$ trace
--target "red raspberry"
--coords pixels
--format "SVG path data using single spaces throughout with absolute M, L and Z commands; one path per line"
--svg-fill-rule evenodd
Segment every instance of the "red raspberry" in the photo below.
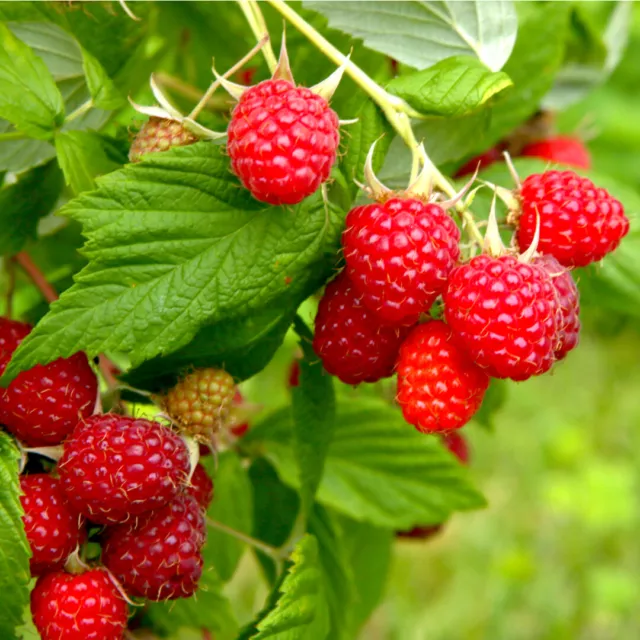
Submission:
M 558 136 L 530 143 L 524 147 L 520 153 L 520 156 L 537 158 L 548 161 L 552 163 L 562 164 L 581 169 L 587 170 L 591 168 L 591 158 L 588 150 L 582 141 L 576 138 L 565 136 Z
M 288 380 L 288 388 L 294 388 L 299 386 L 300 369 L 300 365 L 298 359 L 294 359 L 291 364 L 289 369 Z
M 108 527 L 105 533 L 105 543 L 103 547 L 102 559 L 105 565 L 117 578 L 131 595 L 143 597 L 156 601 L 190 597 L 196 591 L 198 581 L 201 575 L 203 562 L 200 552 L 206 537 L 206 524 L 201 508 L 192 496 L 182 495 L 161 509 L 139 517 L 137 522 Z
M 93 522 L 103 524 L 123 522 L 138 514 L 163 506 L 171 500 L 186 481 L 189 471 L 189 453 L 183 440 L 161 424 L 148 420 L 110 414 L 94 416 L 77 426 L 72 435 L 65 443 L 63 455 L 58 465 L 58 470 L 63 487 L 71 504 Z
M 431 321 L 414 328 L 401 346 L 396 369 L 398 374 L 397 397 L 405 419 L 423 433 L 454 430 L 464 426 L 479 409 L 489 382 L 488 375 L 472 361 L 462 347 L 458 344 L 449 327 L 442 321 Z
M 459 259 L 460 231 L 452 219 L 440 206 L 413 199 L 396 197 L 384 202 L 355 207 L 348 214 L 342 240 L 348 274 L 358 291 L 362 292 L 364 304 L 378 315 L 382 321 L 391 325 L 413 325 L 419 318 L 421 313 L 427 312 L 437 297 L 445 288 L 448 274 Z
M 446 320 L 474 361 L 492 377 L 505 378 L 521 381 L 546 372 L 552 366 L 554 359 L 553 353 L 556 342 L 558 304 L 554 288 L 550 278 L 544 270 L 534 264 L 524 264 L 511 254 L 495 258 L 488 255 L 479 255 L 452 270 L 444 299 Z
M 43 640 L 123 640 L 127 623 L 128 606 L 112 580 L 104 569 L 99 568 L 77 575 L 62 571 L 48 574 L 39 578 L 31 594 L 31 610 L 34 623 Z
M 228 130 L 228 151 L 234 171 L 255 199 L 274 205 L 295 204 L 312 194 L 328 179 L 335 160 L 339 141 L 338 117 L 325 100 L 307 88 L 295 86 L 288 81 L 270 79 L 246 90 L 233 110 Z
M 246 419 L 246 411 L 244 411 L 245 400 L 239 390 L 236 389 L 235 393 L 229 414 L 228 421 L 228 429 L 231 435 L 237 438 L 241 437 L 249 430 L 249 425 Z
M 474 174 L 477 169 L 481 170 L 490 166 L 495 163 L 504 160 L 502 148 L 498 147 L 492 147 L 487 151 L 473 158 L 458 169 L 453 178 L 460 178 L 465 176 Z
M 200 463 L 195 468 L 194 472 L 191 478 L 190 485 L 187 489 L 187 492 L 196 499 L 199 505 L 205 510 L 209 507 L 213 499 L 214 493 L 214 484 L 205 469 Z
M 540 217 L 540 239 L 537 248 L 540 252 L 552 255 L 564 266 L 584 266 L 600 259 L 617 248 L 622 238 L 628 233 L 629 223 L 621 203 L 610 196 L 606 190 L 597 187 L 589 180 L 569 171 L 549 171 L 544 173 L 531 175 L 524 181 L 521 191 L 522 212 L 518 219 L 517 240 L 521 249 L 526 250 L 532 243 L 536 228 L 536 216 Z
M 47 365 L 38 365 L 18 375 L 6 389 L 0 389 L 0 422 L 14 435 L 29 447 L 56 445 L 69 435 L 79 420 L 88 416 L 93 412 L 97 397 L 97 380 L 84 353 L 77 353 L 69 358 L 61 358 Z M 30 325 L 0 317 L 0 375 L 3 373 L 15 350 L 31 330 Z
M 362 296 L 358 295 L 344 270 L 335 280 L 328 284 L 320 302 L 315 322 L 314 350 L 322 360 L 325 369 L 347 384 L 358 384 L 362 382 L 374 382 L 382 378 L 392 375 L 399 348 L 407 330 L 381 326 L 377 317 L 362 304 Z
M 534 263 L 544 268 L 551 278 L 556 291 L 560 312 L 560 316 L 558 320 L 558 341 L 555 348 L 555 360 L 563 359 L 567 353 L 576 347 L 579 341 L 580 322 L 579 317 L 579 292 L 570 272 L 561 265 L 553 256 L 544 255 L 535 259 Z
M 165 151 L 173 147 L 186 146 L 197 142 L 199 138 L 186 129 L 180 122 L 164 118 L 150 117 L 137 134 L 130 148 L 129 159 L 132 163 L 138 162 L 147 154 Z
M 469 459 L 469 451 L 467 442 L 463 435 L 455 431 L 441 435 L 442 443 L 459 459 L 462 464 L 467 464 Z M 437 525 L 417 526 L 410 530 L 396 532 L 396 536 L 401 538 L 428 539 L 439 533 L 443 530 L 443 523 Z
M 20 500 L 24 513 L 23 520 L 26 534 L 32 554 L 30 561 L 31 574 L 35 576 L 63 567 L 68 557 L 76 548 L 80 541 L 81 535 L 82 518 L 70 507 L 58 480 L 45 473 L 19 477 L 22 494 Z

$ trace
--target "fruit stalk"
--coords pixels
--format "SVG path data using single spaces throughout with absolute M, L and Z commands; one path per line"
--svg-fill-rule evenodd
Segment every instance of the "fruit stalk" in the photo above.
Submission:
M 238 3 L 248 23 L 258 42 L 267 37 L 267 43 L 262 50 L 270 72 L 273 74 L 277 66 L 277 60 L 269 40 L 268 30 L 263 16 L 258 4 L 255 0 L 238 0 Z

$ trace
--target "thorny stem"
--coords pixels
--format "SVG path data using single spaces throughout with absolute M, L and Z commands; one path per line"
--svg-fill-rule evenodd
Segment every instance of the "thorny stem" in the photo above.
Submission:
M 25 251 L 21 251 L 12 258 L 18 264 L 40 292 L 47 302 L 50 304 L 58 299 L 58 295 L 55 289 L 47 280 L 42 272 Z M 99 357 L 99 367 L 102 374 L 110 389 L 113 389 L 118 383 L 112 372 L 116 366 L 102 353 Z
M 435 187 L 451 198 L 455 195 L 455 188 L 435 166 L 424 150 L 420 148 L 411 125 L 410 117 L 417 117 L 421 115 L 415 111 L 403 100 L 390 94 L 359 67 L 347 58 L 289 6 L 282 0 L 265 0 L 338 66 L 345 65 L 345 71 L 378 105 L 391 125 L 412 153 L 412 181 L 417 176 L 419 163 L 423 165 L 431 173 Z M 467 209 L 462 201 L 455 204 L 455 209 L 473 240 L 481 244 L 483 239 L 475 224 L 473 216 Z
M 228 526 L 220 522 L 207 517 L 206 521 L 209 526 L 233 537 L 263 553 L 272 559 L 277 565 L 281 564 L 284 557 L 283 551 L 254 538 Z
M 238 4 L 243 12 L 248 23 L 257 40 L 260 42 L 266 36 L 268 40 L 268 32 L 264 18 L 258 4 L 255 0 L 238 0 Z M 270 43 L 268 41 L 262 50 L 270 72 L 273 74 L 277 66 L 277 59 Z
M 259 39 L 258 43 L 240 60 L 228 70 L 219 78 L 214 81 L 188 116 L 188 118 L 195 120 L 202 110 L 207 104 L 209 100 L 219 86 L 221 78 L 227 78 L 231 76 L 246 64 L 254 55 L 268 44 L 269 40 L 269 36 L 267 32 L 263 37 Z

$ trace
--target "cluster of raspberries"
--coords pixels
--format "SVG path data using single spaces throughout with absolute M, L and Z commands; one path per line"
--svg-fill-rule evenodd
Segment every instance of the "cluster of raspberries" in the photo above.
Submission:
M 492 377 L 520 381 L 545 373 L 579 343 L 579 294 L 570 270 L 598 261 L 616 248 L 630 227 L 621 204 L 607 192 L 571 171 L 549 171 L 527 177 L 517 195 L 519 203 L 513 249 L 498 255 L 482 254 L 460 262 L 460 230 L 447 211 L 437 204 L 400 194 L 350 210 L 342 240 L 346 268 L 326 287 L 316 318 L 314 347 L 326 370 L 347 384 L 373 382 L 397 372 L 397 400 L 407 421 L 423 433 L 448 432 L 464 426 L 478 410 Z M 539 224 L 538 252 L 528 260 L 518 252 L 531 246 Z M 443 308 L 441 319 L 433 311 Z
M 0 424 L 17 437 L 27 454 L 58 451 L 59 459 L 52 471 L 22 474 L 20 480 L 24 527 L 31 552 L 30 571 L 38 579 L 31 596 L 32 618 L 43 639 L 122 640 L 127 625 L 129 596 L 156 601 L 188 597 L 195 593 L 203 566 L 201 553 L 206 537 L 205 511 L 213 499 L 214 486 L 203 465 L 193 463 L 185 439 L 171 427 L 160 422 L 110 413 L 97 413 L 98 381 L 85 355 L 80 353 L 22 373 L 6 388 L 0 391 Z M 232 377 L 221 370 L 206 369 L 193 371 L 162 397 L 162 404 L 181 432 L 209 442 L 213 433 L 227 420 L 237 394 Z M 4 370 L 16 348 L 32 328 L 26 324 L 0 317 L 0 374 Z M 82 551 L 90 541 L 101 546 L 100 564 L 82 562 Z M 247 425 L 234 425 L 235 434 L 242 434 Z

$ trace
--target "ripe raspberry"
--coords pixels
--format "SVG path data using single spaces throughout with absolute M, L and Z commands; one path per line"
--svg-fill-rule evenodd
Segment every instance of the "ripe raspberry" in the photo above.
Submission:
M 220 429 L 228 418 L 236 390 L 235 384 L 232 377 L 223 370 L 211 368 L 207 369 L 199 369 L 187 375 L 164 396 L 163 403 L 168 414 L 181 428 L 184 432 L 199 440 L 206 443 L 210 442 L 214 433 Z
M 616 249 L 623 237 L 628 233 L 629 223 L 621 203 L 610 196 L 606 190 L 597 187 L 589 180 L 569 171 L 549 171 L 544 173 L 531 175 L 523 182 L 521 192 L 522 212 L 518 219 L 517 240 L 522 251 L 532 244 L 536 228 L 536 213 L 540 219 L 540 239 L 537 248 L 540 252 L 552 255 L 564 266 L 583 266 L 602 259 L 607 254 Z
M 288 81 L 270 79 L 250 88 L 243 94 L 233 111 L 228 130 L 228 151 L 234 172 L 257 200 L 274 205 L 296 204 L 316 191 L 320 185 L 328 179 L 335 160 L 339 141 L 338 117 L 325 100 L 307 88 L 295 86 Z
M 197 500 L 198 504 L 205 510 L 209 507 L 213 499 L 214 493 L 214 484 L 203 466 L 199 463 L 195 468 L 194 472 L 191 478 L 190 485 L 187 489 L 188 493 Z
M 444 297 L 445 319 L 477 365 L 485 369 L 488 375 L 498 378 L 510 378 L 518 382 L 546 372 L 554 362 L 553 352 L 556 342 L 558 308 L 555 291 L 550 278 L 544 270 L 533 264 L 520 263 L 515 256 L 505 255 L 495 258 L 488 255 L 479 255 L 452 270 Z
M 77 353 L 69 358 L 61 358 L 45 366 L 38 365 L 27 371 L 20 373 L 6 389 L 0 389 L 0 423 L 27 446 L 34 447 L 56 445 L 69 435 L 79 420 L 89 416 L 93 412 L 97 397 L 97 380 L 84 353 Z M 15 350 L 31 330 L 30 325 L 0 317 L 0 375 L 3 373 Z
M 26 534 L 32 554 L 30 561 L 31 575 L 36 576 L 63 567 L 66 560 L 80 542 L 82 518 L 70 507 L 58 480 L 45 473 L 39 473 L 20 477 L 21 496 L 20 500 L 24 512 L 23 521 Z
M 534 157 L 554 163 L 567 165 L 573 167 L 587 170 L 591 168 L 591 158 L 588 150 L 582 141 L 576 138 L 565 136 L 558 136 L 530 143 L 523 148 L 520 155 L 526 157 Z
M 463 435 L 458 432 L 454 431 L 449 433 L 441 435 L 442 443 L 459 459 L 462 464 L 467 464 L 469 459 L 469 451 L 467 442 Z M 417 526 L 410 530 L 396 532 L 396 537 L 405 538 L 421 539 L 423 540 L 431 538 L 443 530 L 443 523 L 437 525 Z
M 111 414 L 93 416 L 83 423 L 79 423 L 72 435 L 64 444 L 64 453 L 57 467 L 61 482 L 70 503 L 93 522 L 103 524 L 123 522 L 138 514 L 163 506 L 171 500 L 186 481 L 189 471 L 189 453 L 183 440 L 166 427 L 153 421 Z
M 322 360 L 325 369 L 347 384 L 358 384 L 362 382 L 374 382 L 382 378 L 392 375 L 399 347 L 408 329 L 396 329 L 380 325 L 378 318 L 362 304 L 362 296 L 358 295 L 344 270 L 339 276 L 328 285 L 320 302 L 315 322 L 314 350 Z
M 560 314 L 558 321 L 558 341 L 555 348 L 555 360 L 563 359 L 567 353 L 576 347 L 579 341 L 580 322 L 579 317 L 579 292 L 570 272 L 566 269 L 554 258 L 548 255 L 544 255 L 535 259 L 534 263 L 544 268 L 551 278 L 556 291 Z
M 464 426 L 479 409 L 489 382 L 488 375 L 472 361 L 462 347 L 458 344 L 449 327 L 442 321 L 431 321 L 414 328 L 401 346 L 396 369 L 398 374 L 397 395 L 405 420 L 424 433 L 454 430 Z
M 130 148 L 129 159 L 132 163 L 138 162 L 147 154 L 165 151 L 173 147 L 186 146 L 197 142 L 199 138 L 186 129 L 180 122 L 164 118 L 150 117 L 137 134 Z
M 465 176 L 474 174 L 477 169 L 481 170 L 486 168 L 497 162 L 503 161 L 502 147 L 492 147 L 484 153 L 474 157 L 457 170 L 453 178 L 460 178 Z
M 296 359 L 294 359 L 291 364 L 289 369 L 288 382 L 288 388 L 294 388 L 299 386 L 300 368 L 299 361 Z
M 395 197 L 385 202 L 358 206 L 349 212 L 346 219 L 346 229 L 342 237 L 347 272 L 356 289 L 362 293 L 364 304 L 378 315 L 383 322 L 392 325 L 414 325 L 422 312 L 427 312 L 437 297 L 445 288 L 448 275 L 459 258 L 460 231 L 452 219 L 440 206 L 415 199 Z
M 48 574 L 39 578 L 31 594 L 31 610 L 34 623 L 43 640 L 123 640 L 127 623 L 128 607 L 108 573 L 100 567 L 78 575 L 61 571 Z
M 196 591 L 198 581 L 201 575 L 203 562 L 200 552 L 206 537 L 206 526 L 201 508 L 193 496 L 181 495 L 163 508 L 141 516 L 136 523 L 129 523 L 106 528 L 102 557 L 103 563 L 116 577 L 131 595 L 143 597 L 156 601 L 190 597 Z

